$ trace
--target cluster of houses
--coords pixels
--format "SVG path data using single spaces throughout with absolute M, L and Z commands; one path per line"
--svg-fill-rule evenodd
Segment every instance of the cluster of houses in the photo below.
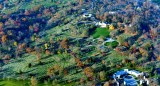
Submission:
M 104 28 L 108 25 L 111 25 L 104 22 L 101 22 L 95 19 L 92 14 L 91 14 L 87 12 L 85 13 L 83 13 L 82 17 L 85 18 L 91 18 L 93 20 L 93 24 L 95 24 L 95 26 L 99 26 L 103 28 Z
M 112 30 L 114 29 L 114 26 L 111 24 L 105 23 L 107 22 L 102 22 L 98 20 L 96 20 L 94 16 L 92 16 L 94 15 L 87 12 L 83 13 L 82 17 L 85 18 L 89 18 L 94 21 L 92 23 L 96 26 L 100 26 L 102 28 L 107 28 L 105 27 L 109 26 L 109 29 Z M 111 14 L 115 14 L 115 12 L 108 12 Z
M 145 77 L 148 77 L 146 73 L 140 72 L 135 70 L 131 70 L 126 69 L 118 71 L 117 72 L 113 74 L 113 78 L 116 82 L 117 86 L 119 86 L 123 84 L 123 85 L 128 86 L 139 86 L 137 85 L 148 86 L 149 84 L 149 80 Z

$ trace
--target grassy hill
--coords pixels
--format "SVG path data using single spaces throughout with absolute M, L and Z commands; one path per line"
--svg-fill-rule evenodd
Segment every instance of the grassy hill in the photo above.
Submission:
M 76 0 L 28 0 L 24 1 L 14 0 L 10 0 L 10 4 L 3 12 L 4 14 L 0 15 L 2 22 L 0 26 L 3 26 L 4 31 L 0 36 L 4 43 L 1 42 L 0 50 L 1 50 L 0 56 L 0 60 L 3 64 L 0 69 L 0 85 L 5 86 L 29 86 L 34 83 L 38 83 L 38 86 L 81 86 L 90 86 L 93 84 L 104 84 L 104 82 L 113 80 L 111 78 L 112 74 L 119 70 L 124 69 L 133 69 L 137 70 L 151 74 L 153 68 L 149 68 L 153 66 L 158 69 L 160 63 L 158 59 L 158 55 L 156 53 L 156 49 L 152 48 L 157 45 L 156 44 L 153 33 L 157 31 L 148 30 L 151 32 L 147 32 L 144 28 L 148 28 L 147 23 L 140 20 L 150 19 L 155 20 L 155 18 L 148 18 L 151 17 L 157 17 L 155 16 L 141 16 L 144 12 L 136 12 L 134 17 L 130 12 L 126 15 L 122 14 L 133 10 L 134 6 L 130 8 L 125 3 L 125 7 L 120 5 L 118 8 L 125 12 L 113 14 L 113 15 L 108 12 L 108 10 L 112 11 L 113 4 L 115 2 L 103 2 L 92 3 L 88 1 L 84 2 L 79 2 Z M 95 26 L 95 22 L 100 22 L 98 21 L 103 21 L 114 25 L 115 30 L 110 30 L 107 28 L 100 28 L 99 26 Z M 102 44 L 105 41 L 106 37 L 110 37 L 117 41 L 110 43 L 106 43 L 104 47 Z M 82 13 L 92 13 L 94 18 L 84 18 Z M 150 75 L 151 78 L 158 77 L 154 71 L 155 75 Z M 13 27 L 13 26 L 20 27 L 17 29 Z M 33 76 L 37 80 L 32 80 Z M 84 23 L 86 22 L 91 22 L 91 24 Z M 91 8 L 94 3 L 95 7 Z M 140 9 L 147 10 L 146 8 L 142 8 Z M 8 28 L 9 25 L 12 28 Z

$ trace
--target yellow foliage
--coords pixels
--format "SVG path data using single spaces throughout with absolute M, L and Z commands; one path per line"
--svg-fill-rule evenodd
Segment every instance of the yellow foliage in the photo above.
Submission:
M 35 41 L 35 37 L 33 35 L 31 38 L 32 41 Z
M 98 74 L 100 75 L 100 80 L 105 80 L 106 78 L 105 79 L 106 75 L 105 77 L 105 73 L 106 72 L 102 71 Z
M 56 52 L 59 54 L 61 54 L 61 51 L 59 50 Z
M 113 24 L 109 25 L 109 30 L 114 30 L 115 29 L 113 25 L 111 25 Z
M 49 46 L 46 42 L 44 45 L 45 49 L 48 49 L 48 45 Z
M 144 48 L 139 48 L 140 53 L 142 54 L 144 50 L 142 49 Z
M 18 45 L 16 41 L 14 42 L 14 46 L 17 46 Z
M 109 82 L 104 82 L 106 83 L 102 86 L 110 86 Z

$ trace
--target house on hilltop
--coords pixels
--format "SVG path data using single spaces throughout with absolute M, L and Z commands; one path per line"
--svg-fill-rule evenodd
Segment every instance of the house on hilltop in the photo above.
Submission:
M 103 22 L 96 22 L 96 24 L 94 25 L 102 27 L 103 28 L 107 27 L 107 24 Z
M 92 14 L 86 13 L 85 12 L 82 16 L 85 18 L 91 18 L 92 16 Z

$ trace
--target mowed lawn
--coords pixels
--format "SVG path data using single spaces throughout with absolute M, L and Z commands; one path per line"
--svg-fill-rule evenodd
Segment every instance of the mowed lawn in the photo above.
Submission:
M 105 46 L 110 46 L 114 48 L 118 46 L 119 43 L 116 41 L 112 41 L 114 42 L 109 42 L 105 43 Z
M 0 86 L 30 86 L 29 83 L 29 81 L 23 80 L 0 80 Z
M 108 28 L 96 28 L 96 29 L 93 34 L 93 38 L 97 38 L 102 36 L 105 37 L 109 37 L 110 32 Z

